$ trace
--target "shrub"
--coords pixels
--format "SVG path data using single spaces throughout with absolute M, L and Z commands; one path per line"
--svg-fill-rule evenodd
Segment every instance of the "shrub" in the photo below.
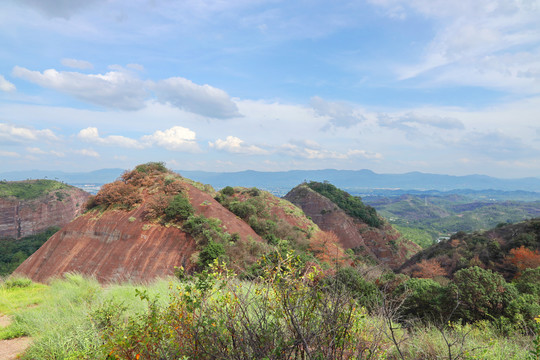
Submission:
M 215 241 L 211 241 L 199 252 L 198 266 L 203 269 L 220 257 L 220 256 L 225 254 L 225 249 L 223 244 L 214 242 Z
M 471 322 L 484 319 L 492 319 L 506 314 L 505 310 L 507 306 L 517 295 L 517 290 L 505 282 L 504 278 L 499 274 L 476 266 L 457 271 L 454 276 L 454 280 L 459 296 L 459 300 L 462 305 L 460 308 L 460 314 L 463 319 Z
M 149 163 L 142 164 L 135 167 L 135 170 L 139 172 L 147 174 L 156 173 L 166 173 L 170 171 L 166 168 L 166 167 L 164 162 L 147 162 Z
M 129 209 L 143 200 L 137 189 L 134 185 L 125 183 L 121 181 L 115 181 L 115 182 L 103 185 L 99 192 L 92 201 L 93 206 L 100 205 L 104 205 L 107 207 L 113 205 L 119 205 L 125 208 Z
M 513 281 L 518 291 L 522 293 L 529 294 L 536 296 L 540 300 L 540 267 L 533 269 L 525 269 L 517 280 Z
M 222 194 L 227 196 L 231 196 L 234 195 L 235 192 L 233 187 L 229 186 L 225 186 L 221 191 Z
M 215 241 L 219 241 L 223 242 L 228 240 L 229 235 L 223 232 L 223 230 L 220 226 L 221 222 L 219 219 L 211 218 L 207 218 L 203 215 L 196 216 L 192 216 L 184 222 L 182 229 L 191 235 L 195 240 L 199 246 L 205 246 L 209 243 Z
M 175 195 L 169 203 L 167 207 L 164 211 L 167 221 L 180 221 L 188 219 L 192 215 L 194 214 L 194 210 L 191 204 L 187 198 L 181 195 Z

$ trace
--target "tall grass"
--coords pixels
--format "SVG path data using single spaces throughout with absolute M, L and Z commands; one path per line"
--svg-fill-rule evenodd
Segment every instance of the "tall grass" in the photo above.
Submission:
M 23 279 L 3 283 L 0 287 L 0 312 L 12 315 L 15 322 L 7 329 L 15 336 L 30 335 L 35 340 L 22 359 L 106 359 L 111 349 L 104 346 L 103 328 L 91 320 L 97 311 L 102 311 L 113 303 L 126 310 L 117 314 L 120 318 L 120 324 L 144 325 L 148 318 L 150 301 L 143 300 L 139 293 L 144 292 L 147 299 L 155 300 L 157 311 L 167 314 L 176 301 L 182 301 L 179 292 L 185 293 L 187 287 L 193 283 L 181 283 L 174 279 L 163 279 L 146 285 L 126 284 L 114 284 L 103 287 L 94 280 L 75 274 L 68 274 L 64 278 L 55 280 L 48 285 L 29 283 Z M 405 359 L 450 359 L 448 344 L 451 344 L 452 359 L 483 359 L 510 360 L 527 359 L 532 338 L 519 335 L 502 337 L 489 322 L 480 322 L 474 325 L 464 325 L 454 324 L 441 330 L 433 325 L 416 325 L 410 329 L 398 328 L 400 349 Z M 396 346 L 385 331 L 386 322 L 382 318 L 362 312 L 355 319 L 355 338 L 347 340 L 366 348 L 360 359 L 401 359 Z M 261 296 L 263 288 L 251 282 L 242 282 L 230 283 L 236 290 L 236 295 L 250 304 L 244 315 L 251 319 L 259 318 L 257 299 Z M 235 309 L 224 303 L 214 303 L 210 298 L 207 305 L 213 320 L 207 326 L 196 331 L 208 338 L 223 339 L 220 334 L 212 335 L 212 327 L 220 328 L 219 321 L 229 322 L 227 310 L 220 313 L 221 308 Z M 226 295 L 227 288 L 217 288 L 213 293 L 220 302 L 229 299 L 234 306 L 244 306 Z M 272 317 L 266 317 L 266 322 L 278 324 L 276 317 L 283 315 L 275 308 Z M 166 335 L 170 331 L 165 324 L 154 323 Z M 274 306 L 271 302 L 265 305 L 270 310 Z M 253 334 L 250 329 L 246 329 L 248 334 Z M 299 302 L 294 306 L 303 306 Z M 277 294 L 270 294 L 271 299 Z M 185 306 L 178 303 L 174 306 Z

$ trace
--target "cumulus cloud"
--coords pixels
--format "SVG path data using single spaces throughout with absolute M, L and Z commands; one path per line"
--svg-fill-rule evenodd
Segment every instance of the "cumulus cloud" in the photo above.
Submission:
M 69 18 L 83 9 L 91 5 L 96 4 L 100 2 L 104 2 L 104 0 L 87 0 L 83 1 L 63 0 L 20 0 L 21 3 L 30 7 L 34 8 L 46 16 L 52 18 L 59 17 L 68 19 Z
M 198 85 L 185 78 L 178 77 L 174 77 L 157 82 L 154 87 L 158 101 L 163 103 L 167 103 L 184 110 L 206 116 L 216 118 L 229 118 L 241 116 L 236 105 L 225 91 L 208 85 Z
M 144 107 L 144 101 L 148 95 L 145 89 L 144 82 L 134 77 L 127 72 L 117 71 L 112 71 L 105 74 L 85 74 L 74 72 L 67 72 L 50 69 L 46 70 L 42 73 L 38 71 L 32 71 L 22 67 L 16 66 L 13 70 L 13 75 L 44 87 L 53 89 L 70 95 L 93 104 L 113 109 L 130 110 L 137 110 Z
M 344 160 L 356 157 L 362 157 L 367 159 L 378 160 L 383 158 L 382 154 L 378 153 L 370 152 L 364 150 L 354 149 L 349 150 L 346 152 L 339 152 L 323 149 L 316 142 L 307 140 L 309 141 L 287 143 L 282 145 L 279 149 L 281 153 L 291 156 L 309 159 L 329 159 Z
M 65 58 L 61 60 L 62 65 L 72 68 L 74 68 L 84 70 L 89 69 L 93 69 L 93 65 L 89 62 L 88 61 L 73 59 L 69 58 Z
M 242 154 L 254 155 L 267 154 L 268 151 L 254 145 L 246 145 L 242 139 L 232 136 L 227 136 L 226 140 L 218 139 L 213 143 L 209 141 L 209 146 L 218 150 L 226 151 L 231 153 Z
M 53 150 L 47 151 L 40 149 L 42 148 L 34 147 L 27 147 L 26 149 L 28 153 L 36 155 L 52 155 L 58 157 L 63 157 L 66 155 L 62 152 L 57 151 Z
M 126 137 L 117 135 L 113 135 L 105 137 L 100 137 L 99 134 L 98 129 L 94 127 L 89 127 L 84 129 L 83 129 L 78 133 L 77 137 L 84 141 L 95 143 L 103 145 L 117 146 L 129 148 L 142 148 L 145 146 L 136 140 Z
M 99 153 L 92 149 L 82 149 L 78 150 L 74 150 L 74 153 L 84 156 L 90 157 L 94 157 L 96 158 L 100 157 Z
M 380 114 L 378 117 L 378 122 L 380 126 L 400 129 L 406 131 L 413 130 L 415 125 L 424 125 L 436 128 L 448 130 L 457 129 L 464 129 L 463 123 L 459 120 L 454 118 L 431 115 L 422 115 L 412 112 L 399 116 L 391 116 L 387 114 Z
M 150 135 L 142 136 L 141 141 L 149 145 L 155 145 L 163 147 L 169 150 L 195 152 L 199 151 L 199 148 L 196 142 L 196 133 L 189 129 L 179 126 L 175 126 L 164 131 L 159 130 Z
M 40 140 L 58 140 L 58 138 L 52 131 L 48 129 L 38 130 L 32 128 L 26 127 L 21 127 L 9 124 L 4 123 L 0 123 L 0 141 L 15 142 L 37 141 Z
M 15 66 L 12 72 L 14 76 L 24 79 L 43 87 L 53 89 L 90 103 L 112 109 L 127 110 L 140 110 L 146 106 L 146 101 L 152 99 L 152 90 L 155 94 L 155 98 L 161 103 L 167 104 L 186 111 L 208 117 L 223 119 L 241 116 L 235 103 L 225 91 L 208 85 L 198 85 L 187 79 L 179 77 L 173 77 L 156 82 L 140 80 L 133 71 L 115 65 L 110 67 L 111 71 L 104 74 L 89 74 L 51 69 L 41 72 Z M 85 62 L 71 59 L 64 59 L 63 63 L 78 67 L 85 66 Z M 135 64 L 131 64 L 127 66 L 133 70 L 143 70 L 142 66 Z
M 343 127 L 348 128 L 364 121 L 365 117 L 361 112 L 345 102 L 329 102 L 317 96 L 311 98 L 311 105 L 317 115 L 324 117 L 327 117 L 330 124 L 336 127 Z
M 14 84 L 5 79 L 3 75 L 0 75 L 0 91 L 11 92 L 9 91 L 14 91 L 16 88 Z

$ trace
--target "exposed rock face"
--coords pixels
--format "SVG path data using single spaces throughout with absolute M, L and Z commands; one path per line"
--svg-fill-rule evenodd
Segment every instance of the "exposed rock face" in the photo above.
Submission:
M 80 214 L 82 208 L 90 195 L 84 191 L 74 187 L 51 191 L 35 199 L 27 200 L 21 200 L 14 197 L 10 197 L 0 198 L 0 239 L 5 238 L 14 238 L 16 239 L 42 232 L 48 228 L 54 226 L 64 226 Z
M 148 281 L 158 277 L 173 275 L 175 266 L 182 266 L 188 270 L 194 266 L 190 258 L 198 249 L 192 237 L 176 226 L 165 226 L 145 220 L 145 212 L 152 194 L 144 188 L 141 193 L 143 202 L 130 211 L 120 210 L 90 211 L 71 222 L 50 238 L 41 248 L 18 267 L 15 272 L 30 277 L 33 281 L 43 282 L 52 277 L 56 277 L 68 272 L 75 272 L 94 277 L 102 283 L 130 280 L 136 282 Z M 250 227 L 221 205 L 210 195 L 189 184 L 184 184 L 184 188 L 196 214 L 219 219 L 224 230 L 229 233 L 238 233 L 241 241 L 262 240 Z
M 346 249 L 360 249 L 367 254 L 392 268 L 397 268 L 411 255 L 420 250 L 419 246 L 411 242 L 401 239 L 401 234 L 387 224 L 380 228 L 371 227 L 361 221 L 351 217 L 338 207 L 335 203 L 304 185 L 299 185 L 290 191 L 284 198 L 301 208 L 322 230 L 334 232 L 338 237 L 342 246 Z

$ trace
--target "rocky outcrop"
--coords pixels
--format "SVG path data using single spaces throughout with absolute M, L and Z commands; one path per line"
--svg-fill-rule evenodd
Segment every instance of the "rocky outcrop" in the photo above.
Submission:
M 0 239 L 5 238 L 17 239 L 23 237 L 36 234 L 42 232 L 48 228 L 54 226 L 64 226 L 79 215 L 83 206 L 90 195 L 82 190 L 75 187 L 65 186 L 65 188 L 57 189 L 47 192 L 36 198 L 27 200 L 21 199 L 14 196 L 0 197 Z
M 300 208 L 324 231 L 331 231 L 337 235 L 342 246 L 346 249 L 353 249 L 367 255 L 392 268 L 397 268 L 409 257 L 420 249 L 418 245 L 403 239 L 399 233 L 387 223 L 380 228 L 370 227 L 365 223 L 348 215 L 334 203 L 330 200 L 304 185 L 299 185 L 290 191 L 284 198 Z
M 193 258 L 198 249 L 195 241 L 190 234 L 184 232 L 179 224 L 164 224 L 158 221 L 147 221 L 146 213 L 153 197 L 160 194 L 163 185 L 145 185 L 137 190 L 141 200 L 137 205 L 130 210 L 117 209 L 113 206 L 105 210 L 98 208 L 91 210 L 75 219 L 50 238 L 44 245 L 17 268 L 14 272 L 30 277 L 33 281 L 43 282 L 53 277 L 57 277 L 67 272 L 75 272 L 94 277 L 101 283 L 126 281 L 143 282 L 159 277 L 170 276 L 174 274 L 175 267 L 183 266 L 188 271 L 194 267 Z M 209 194 L 186 182 L 182 182 L 183 192 L 193 207 L 196 215 L 203 215 L 208 218 L 219 219 L 221 228 L 229 234 L 237 233 L 239 237 L 238 242 L 261 241 L 260 237 L 250 227 L 221 205 Z M 163 179 L 158 176 L 151 179 L 154 184 L 163 183 Z

